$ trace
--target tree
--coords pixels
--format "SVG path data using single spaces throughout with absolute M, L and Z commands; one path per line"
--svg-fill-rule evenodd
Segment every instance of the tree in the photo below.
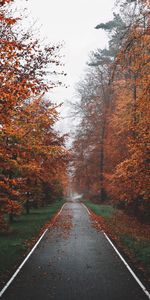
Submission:
M 104 143 L 106 132 L 106 117 L 110 99 L 108 91 L 110 90 L 110 87 L 108 86 L 109 76 L 107 72 L 108 68 L 108 62 L 106 63 L 104 56 L 103 64 L 96 66 L 92 73 L 91 68 L 90 68 L 84 81 L 79 84 L 78 89 L 79 94 L 81 98 L 80 108 L 81 114 L 81 119 L 80 128 L 76 135 L 74 144 L 73 146 L 75 154 L 74 162 L 75 168 L 75 175 L 77 182 L 81 176 L 81 182 L 83 186 L 83 193 L 86 193 L 86 197 L 94 198 L 100 201 L 104 201 L 106 197 L 104 182 Z
M 0 50 L 1 68 L 1 81 L 0 90 L 1 94 L 0 105 L 0 111 L 1 115 L 0 124 L 0 138 L 1 140 L 0 153 L 0 220 L 1 226 L 5 225 L 3 215 L 8 212 L 12 221 L 13 215 L 20 212 L 22 208 L 22 204 L 26 202 L 27 212 L 29 197 L 35 195 L 38 189 L 40 198 L 43 198 L 42 183 L 46 181 L 51 182 L 57 179 L 61 181 L 61 172 L 66 172 L 67 152 L 64 146 L 64 137 L 59 136 L 53 127 L 58 118 L 58 114 L 53 104 L 46 99 L 45 93 L 51 88 L 60 83 L 55 81 L 53 76 L 57 74 L 54 66 L 60 65 L 57 54 L 60 46 L 41 46 L 39 42 L 29 33 L 17 34 L 16 24 L 19 20 L 9 16 L 9 8 L 11 1 L 6 0 L 0 2 L 1 12 L 0 17 L 1 21 L 0 28 L 0 34 L 1 46 Z M 51 67 L 51 76 L 49 82 L 45 83 L 45 77 L 47 73 L 47 66 Z
M 124 38 L 124 42 L 121 50 L 117 58 L 124 77 L 124 83 L 126 91 L 128 91 L 128 106 L 126 106 L 126 113 L 128 110 L 128 118 L 126 118 L 127 122 L 128 134 L 127 144 L 128 154 L 125 160 L 122 160 L 116 167 L 116 171 L 114 174 L 114 178 L 113 185 L 118 185 L 118 189 L 114 189 L 115 195 L 125 202 L 126 206 L 131 208 L 137 214 L 141 214 L 141 210 L 148 214 L 149 208 L 149 189 L 148 182 L 149 172 L 147 164 L 149 163 L 149 148 L 148 144 L 149 136 L 148 126 L 149 122 L 148 120 L 149 110 L 149 70 L 150 72 L 149 57 L 150 42 L 149 33 L 149 24 L 148 7 L 145 2 L 141 1 L 136 11 L 140 10 L 140 15 L 135 15 L 134 22 L 130 28 L 128 35 Z M 124 93 L 124 103 L 127 96 Z
M 91 184 L 96 183 L 96 191 L 98 200 L 98 191 L 102 191 L 99 199 L 103 199 L 102 195 L 103 187 L 108 200 L 120 205 L 140 216 L 145 215 L 149 213 L 149 169 L 147 165 L 149 164 L 149 146 L 148 142 L 149 138 L 149 99 L 150 93 L 149 89 L 150 83 L 149 73 L 150 69 L 149 58 L 150 43 L 149 32 L 149 1 L 120 1 L 120 8 L 119 13 L 114 14 L 114 19 L 106 23 L 99 24 L 96 28 L 106 30 L 109 34 L 109 45 L 108 49 L 98 49 L 92 53 L 88 64 L 91 68 L 88 74 L 89 82 L 84 80 L 82 84 L 83 88 L 79 90 L 81 99 L 80 110 L 82 112 L 80 126 L 75 137 L 74 148 L 74 170 L 74 179 L 79 185 L 75 184 L 83 195 L 85 189 L 89 194 L 94 195 L 94 190 Z M 95 179 L 95 172 L 97 175 Z

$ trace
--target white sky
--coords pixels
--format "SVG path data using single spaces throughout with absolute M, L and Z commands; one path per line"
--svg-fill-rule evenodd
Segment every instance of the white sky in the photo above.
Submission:
M 64 102 L 64 108 L 62 108 L 62 115 L 66 117 L 67 115 L 68 111 L 67 106 L 67 100 L 74 101 L 75 93 L 74 85 L 82 78 L 88 57 L 90 51 L 99 48 L 104 48 L 107 44 L 107 39 L 105 31 L 93 29 L 98 23 L 109 21 L 112 17 L 112 12 L 115 0 L 41 0 L 28 0 L 26 4 L 33 19 L 36 20 L 38 25 L 42 24 L 40 31 L 42 36 L 47 39 L 47 42 L 59 42 L 64 41 L 65 43 L 64 49 L 66 65 L 65 69 L 67 73 L 66 83 L 69 87 L 67 89 L 63 88 L 59 88 L 58 90 L 53 92 L 53 98 L 60 102 Z M 69 120 L 65 118 L 60 126 L 63 127 L 64 131 L 70 127 Z M 22 0 L 18 0 L 18 2 Z

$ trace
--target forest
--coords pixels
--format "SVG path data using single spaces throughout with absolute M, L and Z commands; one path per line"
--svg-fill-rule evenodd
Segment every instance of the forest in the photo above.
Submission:
M 55 87 L 61 85 L 60 76 L 64 76 L 63 71 L 60 71 L 61 63 L 59 54 L 61 45 L 47 45 L 43 46 L 38 39 L 34 37 L 32 31 L 26 30 L 19 25 L 21 21 L 12 8 L 13 0 L 0 0 L 0 58 L 1 62 L 0 85 L 0 91 L 1 95 L 0 102 L 0 230 L 9 230 L 9 225 L 13 220 L 14 216 L 20 215 L 25 209 L 28 215 L 32 206 L 36 207 L 51 203 L 55 198 L 62 197 L 67 181 L 67 164 L 69 156 L 68 151 L 65 146 L 65 136 L 58 133 L 55 129 L 55 124 L 59 118 L 58 107 L 51 100 L 47 92 Z
M 80 100 L 74 106 L 74 112 L 81 119 L 74 136 L 71 157 L 65 145 L 66 136 L 57 132 L 54 126 L 59 118 L 58 107 L 49 98 L 48 91 L 61 84 L 59 77 L 65 74 L 56 69 L 61 66 L 60 55 L 61 44 L 43 46 L 33 33 L 19 28 L 20 18 L 13 15 L 11 8 L 12 0 L 3 0 L 1 4 L 1 48 L 0 52 L 1 58 L 1 93 L 0 108 L 1 112 L 0 127 L 0 227 L 5 230 L 8 226 L 5 216 L 9 215 L 9 221 L 13 221 L 13 216 L 21 214 L 25 208 L 28 214 L 31 204 L 36 207 L 50 203 L 58 196 L 62 196 L 67 187 L 68 175 L 67 166 L 70 159 L 73 171 L 72 180 L 73 189 L 87 199 L 101 204 L 110 202 L 122 209 L 146 221 L 148 220 L 150 211 L 149 194 L 149 155 L 150 151 L 149 144 L 149 128 L 150 68 L 149 54 L 150 48 L 150 32 L 149 1 L 120 1 L 117 5 L 117 12 L 113 12 L 113 19 L 105 23 L 99 23 L 94 30 L 103 30 L 108 34 L 109 40 L 108 48 L 93 50 L 90 55 L 87 64 L 87 70 L 84 78 L 77 85 L 77 93 Z M 48 75 L 48 66 L 51 71 Z
M 150 34 L 149 1 L 142 0 L 138 1 L 119 1 L 113 15 L 113 19 L 105 23 L 99 23 L 94 30 L 104 30 L 108 35 L 109 39 L 108 48 L 93 50 L 90 55 L 87 64 L 87 70 L 84 78 L 77 85 L 78 102 L 74 104 L 74 113 L 80 118 L 80 122 L 76 130 L 70 155 L 65 145 L 66 136 L 59 133 L 55 129 L 55 124 L 59 118 L 58 107 L 49 98 L 48 91 L 62 84 L 59 77 L 66 75 L 60 69 L 62 65 L 59 54 L 61 49 L 61 45 L 42 45 L 32 32 L 24 30 L 19 26 L 20 18 L 15 16 L 11 7 L 13 0 L 1 0 L 0 28 L 1 48 L 0 53 L 1 59 L 0 142 L 0 226 L 2 230 L 7 230 L 15 215 L 20 215 L 25 209 L 28 214 L 31 206 L 38 207 L 50 203 L 58 197 L 62 197 L 67 188 L 68 180 L 68 164 L 71 160 L 72 180 L 73 190 L 83 196 L 83 198 L 99 204 L 110 203 L 136 216 L 144 221 L 148 221 L 150 212 L 149 193 L 149 161 L 149 137 L 150 62 L 149 58 L 150 48 Z
M 76 132 L 73 144 L 73 161 L 72 165 L 73 173 L 73 179 L 72 179 L 74 190 L 83 195 L 83 199 L 92 200 L 94 203 L 101 204 L 113 203 L 117 208 L 122 209 L 126 212 L 137 217 L 144 222 L 150 220 L 150 212 L 149 191 L 150 183 L 149 179 L 150 171 L 149 165 L 150 161 L 150 142 L 149 122 L 150 108 L 149 104 L 150 96 L 150 18 L 149 1 L 144 0 L 136 1 L 130 1 L 126 0 L 117 2 L 116 12 L 113 13 L 113 19 L 105 23 L 101 23 L 96 26 L 94 30 L 103 30 L 108 34 L 109 40 L 109 44 L 108 48 L 95 50 L 90 54 L 86 73 L 83 79 L 77 84 L 77 92 L 79 100 L 74 106 L 74 113 L 79 117 L 80 122 Z
M 146 289 L 150 280 L 150 127 L 150 0 L 116 0 L 112 18 L 105 22 L 99 22 L 93 30 L 106 33 L 109 44 L 104 48 L 100 46 L 89 53 L 84 76 L 76 84 L 76 101 L 59 104 L 61 99 L 55 100 L 55 89 L 67 86 L 65 68 L 63 57 L 65 48 L 63 43 L 46 43 L 36 33 L 36 29 L 27 26 L 27 19 L 18 6 L 18 0 L 0 0 L 0 203 L 0 288 L 7 284 L 0 292 L 0 298 L 14 279 L 14 285 L 6 293 L 6 299 L 42 299 L 44 294 L 44 299 L 117 299 L 144 299 L 144 292 L 150 298 L 150 294 Z M 63 107 L 71 102 L 71 113 L 65 117 L 70 120 L 68 132 L 64 134 L 60 122 Z M 64 23 L 64 30 L 73 29 L 75 43 L 79 33 L 73 21 L 68 18 L 68 23 Z M 85 3 L 79 0 L 73 2 L 77 11 Z M 135 279 L 144 291 L 141 297 Z M 46 5 L 51 5 L 52 14 L 55 5 L 49 0 Z M 70 3 L 64 1 L 63 14 Z M 55 24 L 60 21 L 56 10 Z M 14 271 L 13 279 L 6 283 Z M 146 282 L 146 288 L 138 282 Z M 26 262 L 26 267 L 17 275 Z M 140 279 L 134 275 L 131 266 Z M 77 43 L 77 47 L 82 50 L 82 46 Z M 82 27 L 80 41 L 84 31 Z M 70 43 L 74 45 L 71 35 Z M 32 253 L 32 257 L 27 261 Z

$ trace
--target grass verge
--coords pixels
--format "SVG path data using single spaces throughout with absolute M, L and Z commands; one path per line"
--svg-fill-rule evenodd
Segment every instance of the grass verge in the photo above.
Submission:
M 97 215 L 103 217 L 104 226 L 104 230 L 108 233 L 111 238 L 115 240 L 119 248 L 121 247 L 124 252 L 134 264 L 141 271 L 146 275 L 146 279 L 150 280 L 150 226 L 140 223 L 135 217 L 126 215 L 124 212 L 116 209 L 111 205 L 101 205 L 92 203 L 86 200 L 85 205 L 93 211 Z
M 122 242 L 136 258 L 138 262 L 145 266 L 150 276 L 150 242 L 149 240 L 145 240 L 141 239 L 139 240 L 136 238 L 132 236 L 127 234 L 122 234 L 124 235 L 120 235 L 120 239 Z M 142 270 L 142 265 L 141 268 Z
M 91 209 L 94 213 L 103 217 L 106 218 L 110 217 L 113 214 L 114 210 L 114 209 L 112 205 L 101 205 L 95 204 L 89 201 L 86 201 L 85 203 L 87 207 Z
M 29 215 L 24 214 L 20 216 L 15 220 L 11 226 L 11 229 L 9 233 L 0 234 L 0 273 L 1 285 L 3 285 L 9 275 L 17 266 L 21 262 L 23 258 L 26 254 L 33 242 L 38 236 L 42 228 L 53 216 L 60 208 L 64 202 L 63 200 L 58 200 L 45 208 L 32 209 Z

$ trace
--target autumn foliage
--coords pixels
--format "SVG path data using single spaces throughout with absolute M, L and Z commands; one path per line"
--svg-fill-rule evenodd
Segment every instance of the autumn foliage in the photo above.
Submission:
M 56 54 L 59 50 L 59 46 L 41 46 L 39 42 L 29 32 L 20 34 L 19 35 L 17 27 L 18 19 L 13 18 L 12 14 L 8 13 L 12 1 L 6 0 L 0 2 L 0 59 L 1 63 L 0 86 L 0 190 L 0 228 L 5 228 L 6 224 L 4 220 L 7 213 L 12 221 L 13 215 L 20 214 L 25 206 L 29 213 L 29 204 L 32 200 L 36 206 L 43 205 L 58 196 L 62 195 L 65 186 L 67 181 L 67 168 L 68 154 L 65 148 L 65 137 L 57 133 L 54 126 L 59 117 L 56 106 L 51 101 L 47 99 L 46 92 L 51 88 L 55 87 L 58 83 L 54 81 L 55 68 L 60 64 Z M 47 73 L 47 65 L 52 70 L 49 80 L 45 80 Z
M 94 200 L 100 203 L 104 201 L 113 201 L 116 205 L 129 211 L 140 217 L 148 218 L 150 212 L 149 193 L 150 182 L 149 155 L 150 151 L 149 144 L 150 137 L 149 132 L 149 122 L 150 108 L 149 104 L 150 96 L 150 30 L 149 1 L 120 1 L 120 14 L 114 14 L 114 19 L 104 24 L 99 24 L 96 28 L 106 30 L 109 34 L 110 39 L 108 49 L 99 49 L 91 54 L 88 71 L 84 80 L 78 84 L 78 92 L 81 100 L 78 105 L 81 121 L 73 143 L 74 161 L 73 159 L 74 173 L 73 182 L 76 189 L 86 197 Z

